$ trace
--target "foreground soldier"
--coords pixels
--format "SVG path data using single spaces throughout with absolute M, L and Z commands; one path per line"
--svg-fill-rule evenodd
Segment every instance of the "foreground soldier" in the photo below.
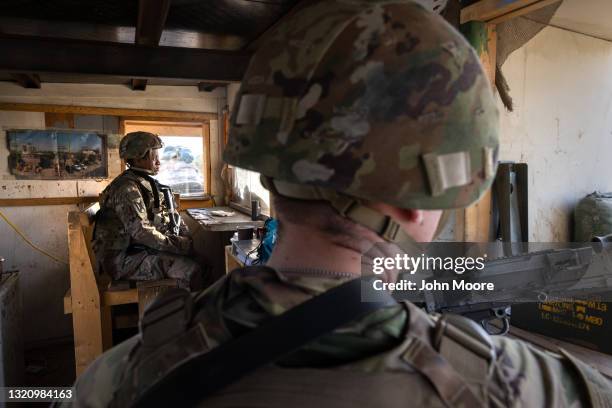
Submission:
M 145 132 L 133 132 L 126 135 L 120 142 L 120 157 L 125 161 L 129 168 L 114 180 L 103 192 L 100 199 L 101 210 L 97 216 L 94 238 L 94 251 L 103 271 L 116 280 L 121 279 L 138 281 L 171 278 L 177 279 L 182 288 L 197 288 L 201 281 L 201 271 L 197 263 L 187 257 L 192 251 L 192 241 L 188 229 L 175 208 L 173 195 L 169 187 L 160 184 L 151 176 L 158 173 L 160 165 L 158 151 L 163 145 L 161 139 L 156 135 Z
M 82 406 L 130 406 L 161 378 L 174 376 L 185 383 L 193 379 L 176 366 L 210 350 L 224 349 L 234 339 L 260 331 L 258 325 L 327 295 L 360 275 L 362 254 L 381 241 L 405 247 L 407 242 L 433 240 L 443 210 L 464 207 L 476 201 L 490 185 L 496 169 L 498 143 L 497 112 L 491 90 L 473 50 L 453 28 L 415 3 L 397 0 L 374 2 L 327 0 L 307 3 L 279 24 L 252 60 L 236 103 L 226 158 L 229 163 L 261 172 L 274 200 L 280 226 L 278 243 L 267 266 L 238 269 L 177 310 L 175 300 L 153 306 L 142 319 L 142 335 L 128 340 L 98 359 L 77 382 L 77 397 Z M 508 338 L 492 338 L 463 318 L 443 319 L 441 325 L 412 304 L 397 304 L 381 309 L 327 334 L 212 395 L 201 395 L 200 407 L 380 407 L 503 406 L 551 407 L 611 404 L 610 383 L 596 371 L 571 357 L 548 354 Z M 291 333 L 277 333 L 268 343 L 249 344 L 251 356 L 273 346 Z M 327 314 L 358 305 L 344 302 L 328 309 Z M 165 391 L 176 396 L 195 389 L 179 387 Z M 224 364 L 241 364 L 229 355 Z M 309 326 L 310 320 L 296 322 L 297 326 Z

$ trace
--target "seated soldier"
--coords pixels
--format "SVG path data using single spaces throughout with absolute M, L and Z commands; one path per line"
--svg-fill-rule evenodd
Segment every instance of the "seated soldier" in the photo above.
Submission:
M 93 247 L 101 269 L 115 280 L 121 279 L 138 281 L 171 278 L 177 279 L 180 287 L 195 289 L 199 288 L 201 280 L 201 270 L 198 264 L 187 256 L 192 253 L 193 246 L 189 231 L 176 209 L 171 189 L 159 183 L 152 176 L 158 173 L 160 166 L 158 150 L 164 146 L 158 135 L 146 132 L 133 132 L 126 135 L 120 142 L 120 158 L 125 160 L 129 168 L 116 178 L 103 192 L 100 198 L 100 210 L 97 216 Z

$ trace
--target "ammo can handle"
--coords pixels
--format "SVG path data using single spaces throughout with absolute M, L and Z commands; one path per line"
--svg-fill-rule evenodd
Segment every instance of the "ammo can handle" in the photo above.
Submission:
M 594 236 L 591 240 L 592 243 L 596 243 L 601 244 L 601 248 L 603 249 L 605 248 L 612 247 L 612 234 L 607 234 L 609 235 L 599 236 Z
M 595 242 L 604 244 L 611 243 L 612 243 L 612 233 L 604 236 L 594 236 L 591 240 L 591 242 Z

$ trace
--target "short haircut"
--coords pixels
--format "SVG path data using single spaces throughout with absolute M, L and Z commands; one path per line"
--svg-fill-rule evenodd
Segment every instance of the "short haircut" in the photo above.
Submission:
M 367 251 L 377 237 L 374 232 L 340 215 L 327 201 L 317 200 L 303 200 L 290 198 L 271 192 L 274 207 L 279 223 L 279 238 L 282 239 L 283 229 L 283 223 L 287 223 L 302 226 L 308 226 L 325 235 L 335 244 L 350 249 L 362 252 Z

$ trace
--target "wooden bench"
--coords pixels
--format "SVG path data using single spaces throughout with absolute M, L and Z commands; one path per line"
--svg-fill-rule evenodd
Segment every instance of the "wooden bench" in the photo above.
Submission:
M 113 283 L 107 275 L 97 276 L 95 258 L 91 244 L 94 225 L 94 217 L 99 208 L 97 203 L 82 211 L 72 211 L 68 213 L 68 231 L 70 282 L 70 287 L 64 297 L 64 314 L 72 314 L 75 354 L 76 376 L 80 375 L 94 359 L 112 346 L 112 323 L 111 308 L 116 305 L 133 304 L 139 304 L 139 316 L 144 309 L 158 294 L 171 287 L 176 287 L 176 280 L 170 279 L 154 281 L 140 282 L 134 287 L 130 287 L 127 282 Z

